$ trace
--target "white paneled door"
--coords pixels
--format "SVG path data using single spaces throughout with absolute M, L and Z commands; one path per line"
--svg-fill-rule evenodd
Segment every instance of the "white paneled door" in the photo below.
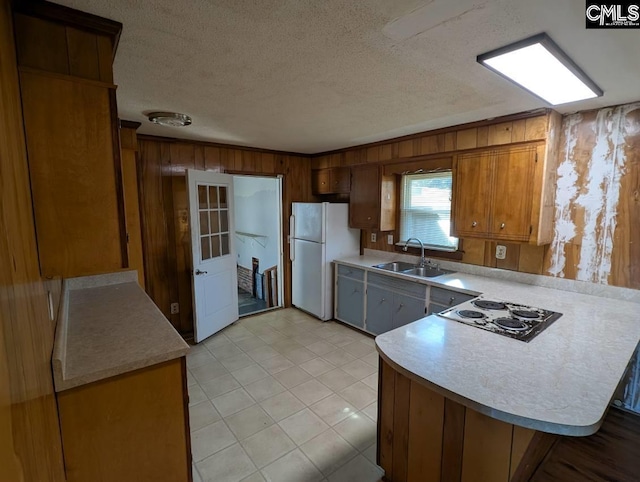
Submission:
M 189 204 L 192 252 L 192 276 L 194 323 L 194 335 L 196 343 L 200 342 L 239 319 L 238 304 L 236 256 L 233 240 L 234 231 L 233 200 L 233 176 L 205 171 L 187 170 L 188 200 Z

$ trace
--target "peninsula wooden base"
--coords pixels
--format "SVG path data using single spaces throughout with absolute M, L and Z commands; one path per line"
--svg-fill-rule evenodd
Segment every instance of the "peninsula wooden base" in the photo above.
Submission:
M 387 482 L 509 482 L 535 432 L 490 418 L 450 400 L 397 372 L 380 358 L 379 385 L 378 464 L 385 470 Z
M 640 418 L 614 409 L 607 417 L 599 432 L 589 437 L 564 437 L 531 430 L 497 420 L 452 401 L 397 372 L 380 358 L 378 404 L 377 462 L 385 471 L 385 481 L 392 482 L 570 482 L 578 481 L 601 482 L 612 481 L 637 482 L 640 471 Z
M 122 375 L 57 393 L 66 472 L 68 482 L 124 482 L 157 481 L 190 482 L 192 477 L 186 389 L 185 361 L 184 357 Z

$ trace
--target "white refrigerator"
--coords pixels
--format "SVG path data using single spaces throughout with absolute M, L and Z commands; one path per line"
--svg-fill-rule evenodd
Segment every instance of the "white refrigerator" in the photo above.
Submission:
M 348 203 L 293 203 L 290 221 L 290 258 L 292 262 L 292 305 L 323 320 L 333 319 L 333 272 L 332 263 L 334 259 L 358 255 L 360 244 L 360 230 L 348 228 Z

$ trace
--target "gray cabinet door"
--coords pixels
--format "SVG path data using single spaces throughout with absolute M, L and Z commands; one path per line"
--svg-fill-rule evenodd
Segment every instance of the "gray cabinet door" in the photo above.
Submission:
M 392 309 L 394 293 L 378 287 L 369 285 L 367 288 L 367 309 L 366 330 L 371 333 L 376 334 L 380 334 L 390 330 L 394 327 L 392 322 L 393 314 Z
M 425 311 L 425 299 L 419 299 L 395 293 L 394 297 L 393 314 L 393 328 L 397 328 L 422 318 L 426 316 Z
M 364 285 L 362 282 L 340 276 L 337 277 L 337 318 L 342 321 L 353 325 L 360 328 L 364 328 Z

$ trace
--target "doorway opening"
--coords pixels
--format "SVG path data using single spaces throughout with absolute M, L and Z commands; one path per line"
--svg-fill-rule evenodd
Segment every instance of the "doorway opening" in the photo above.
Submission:
M 281 307 L 283 303 L 282 189 L 282 177 L 268 177 L 245 175 L 233 175 L 235 215 L 235 228 L 234 239 L 238 277 L 238 310 L 241 317 Z

